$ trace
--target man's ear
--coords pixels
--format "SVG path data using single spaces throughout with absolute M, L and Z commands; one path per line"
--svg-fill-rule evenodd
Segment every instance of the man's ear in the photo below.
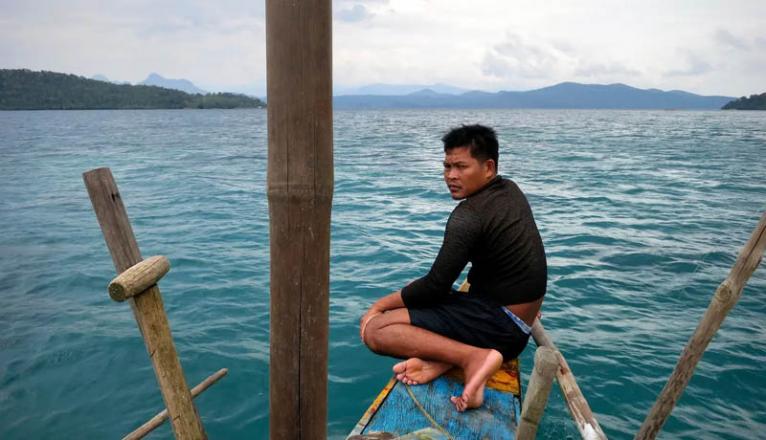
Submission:
M 488 171 L 493 174 L 497 174 L 497 170 L 495 161 L 492 159 L 487 159 L 485 162 L 485 166 L 487 167 L 487 171 Z

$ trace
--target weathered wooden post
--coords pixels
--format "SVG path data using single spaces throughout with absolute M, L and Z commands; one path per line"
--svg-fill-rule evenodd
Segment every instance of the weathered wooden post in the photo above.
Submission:
M 266 0 L 267 81 L 269 154 L 268 159 L 268 194 L 270 221 L 271 283 L 270 344 L 270 433 L 272 439 L 319 439 L 326 438 L 328 345 L 330 216 L 333 190 L 332 109 L 332 41 L 331 0 L 314 0 L 294 1 Z
M 537 318 L 532 327 L 532 335 L 536 343 L 540 347 L 545 346 L 554 350 L 558 360 L 558 365 L 556 371 L 556 377 L 568 408 L 581 436 L 585 440 L 606 440 L 606 436 L 595 417 L 588 403 L 579 387 L 573 374 L 566 360 L 563 355 L 557 348 L 555 344 L 547 334 L 541 322 Z
M 205 439 L 206 435 L 191 396 L 174 345 L 159 289 L 156 284 L 150 283 L 150 287 L 141 293 L 134 290 L 143 286 L 145 277 L 162 276 L 167 270 L 166 261 L 159 259 L 147 262 L 136 270 L 136 276 L 128 276 L 128 285 L 133 286 L 115 293 L 110 288 L 110 295 L 121 297 L 129 302 L 146 345 L 165 404 L 169 412 L 173 431 L 177 439 Z M 143 260 L 117 187 L 109 168 L 100 168 L 83 173 L 83 177 L 95 212 L 116 270 L 119 275 Z
M 705 313 L 683 351 L 673 372 L 654 405 L 647 416 L 635 438 L 635 440 L 655 439 L 687 385 L 699 360 L 730 310 L 737 302 L 746 283 L 760 262 L 766 247 L 766 213 L 764 213 L 750 238 L 741 251 L 727 278 L 718 287 Z
M 519 440 L 531 440 L 535 439 L 538 426 L 543 414 L 553 382 L 558 364 L 558 360 L 555 351 L 549 347 L 541 346 L 536 350 L 533 370 L 529 382 L 526 394 L 524 397 L 521 414 L 521 419 L 517 429 L 516 438 Z

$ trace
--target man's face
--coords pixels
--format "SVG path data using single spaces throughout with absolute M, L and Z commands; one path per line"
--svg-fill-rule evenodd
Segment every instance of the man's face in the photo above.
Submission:
M 468 197 L 480 189 L 496 175 L 494 161 L 490 159 L 480 162 L 470 155 L 470 147 L 457 147 L 446 151 L 444 163 L 444 179 L 448 187 L 452 198 L 456 200 L 463 199 Z

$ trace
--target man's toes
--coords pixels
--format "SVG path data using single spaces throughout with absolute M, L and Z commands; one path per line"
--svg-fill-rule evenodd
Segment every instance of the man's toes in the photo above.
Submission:
M 459 407 L 460 402 L 460 398 L 457 396 L 452 396 L 451 395 L 450 400 L 453 404 L 458 412 L 459 410 L 460 412 L 460 405 Z
M 458 412 L 463 412 L 465 409 L 465 404 L 462 397 L 460 396 L 451 396 L 450 399 L 453 404 Z
M 395 373 L 399 373 L 403 374 L 406 370 L 406 366 L 407 362 L 403 361 L 398 363 L 393 366 L 393 372 Z

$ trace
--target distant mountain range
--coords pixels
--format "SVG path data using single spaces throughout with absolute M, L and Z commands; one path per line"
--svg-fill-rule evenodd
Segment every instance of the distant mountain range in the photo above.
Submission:
M 725 96 L 704 96 L 678 90 L 641 89 L 623 84 L 584 84 L 572 82 L 565 82 L 548 87 L 527 91 L 503 91 L 495 92 L 473 91 L 441 83 L 428 85 L 418 84 L 388 84 L 378 83 L 352 88 L 348 88 L 336 85 L 333 100 L 335 109 L 394 108 L 496 108 L 513 109 L 517 108 L 558 109 L 689 109 L 710 110 L 719 109 L 736 98 Z M 207 93 L 188 80 L 165 78 L 156 73 L 151 73 L 146 79 L 138 84 L 157 86 L 193 94 Z M 95 75 L 93 79 L 109 81 L 104 75 Z
M 735 97 L 721 96 L 704 96 L 678 90 L 641 89 L 622 84 L 584 84 L 572 82 L 565 82 L 553 86 L 527 91 L 503 91 L 495 92 L 471 91 L 445 84 L 419 85 L 374 84 L 352 88 L 336 87 L 333 100 L 335 109 L 394 108 L 457 108 L 550 109 L 688 109 L 711 110 L 725 108 L 753 108 L 755 95 L 746 102 L 742 98 L 734 105 Z M 152 72 L 148 77 L 136 85 L 154 86 L 183 92 L 192 95 L 206 95 L 205 91 L 186 79 L 170 79 Z M 98 74 L 90 79 L 115 85 L 128 85 L 131 83 L 111 81 L 104 75 Z
M 521 108 L 558 109 L 719 109 L 734 98 L 725 96 L 703 96 L 677 90 L 665 91 L 654 89 L 640 89 L 623 84 L 614 84 L 606 85 L 567 82 L 548 87 L 524 92 L 502 91 L 496 93 L 473 91 L 457 94 L 441 93 L 432 89 L 424 89 L 401 95 L 346 95 L 334 97 L 334 108 L 341 109 L 382 108 L 503 108 L 508 109 Z
M 199 88 L 190 81 L 186 79 L 172 79 L 166 78 L 152 71 L 145 80 L 135 84 L 139 85 L 155 86 L 182 91 L 191 94 L 205 94 L 208 92 Z M 89 79 L 91 79 L 116 84 L 130 84 L 128 81 L 112 81 L 103 74 L 96 74 Z
M 204 94 L 208 92 L 195 86 L 191 81 L 184 79 L 173 79 L 165 78 L 156 73 L 150 73 L 148 77 L 139 84 L 145 85 L 155 86 L 178 90 L 191 94 Z
M 343 95 L 383 95 L 390 96 L 405 95 L 424 90 L 430 90 L 438 93 L 455 95 L 464 93 L 470 90 L 445 84 L 438 83 L 429 85 L 405 85 L 377 83 L 354 88 L 337 87 L 333 94 L 340 96 Z

